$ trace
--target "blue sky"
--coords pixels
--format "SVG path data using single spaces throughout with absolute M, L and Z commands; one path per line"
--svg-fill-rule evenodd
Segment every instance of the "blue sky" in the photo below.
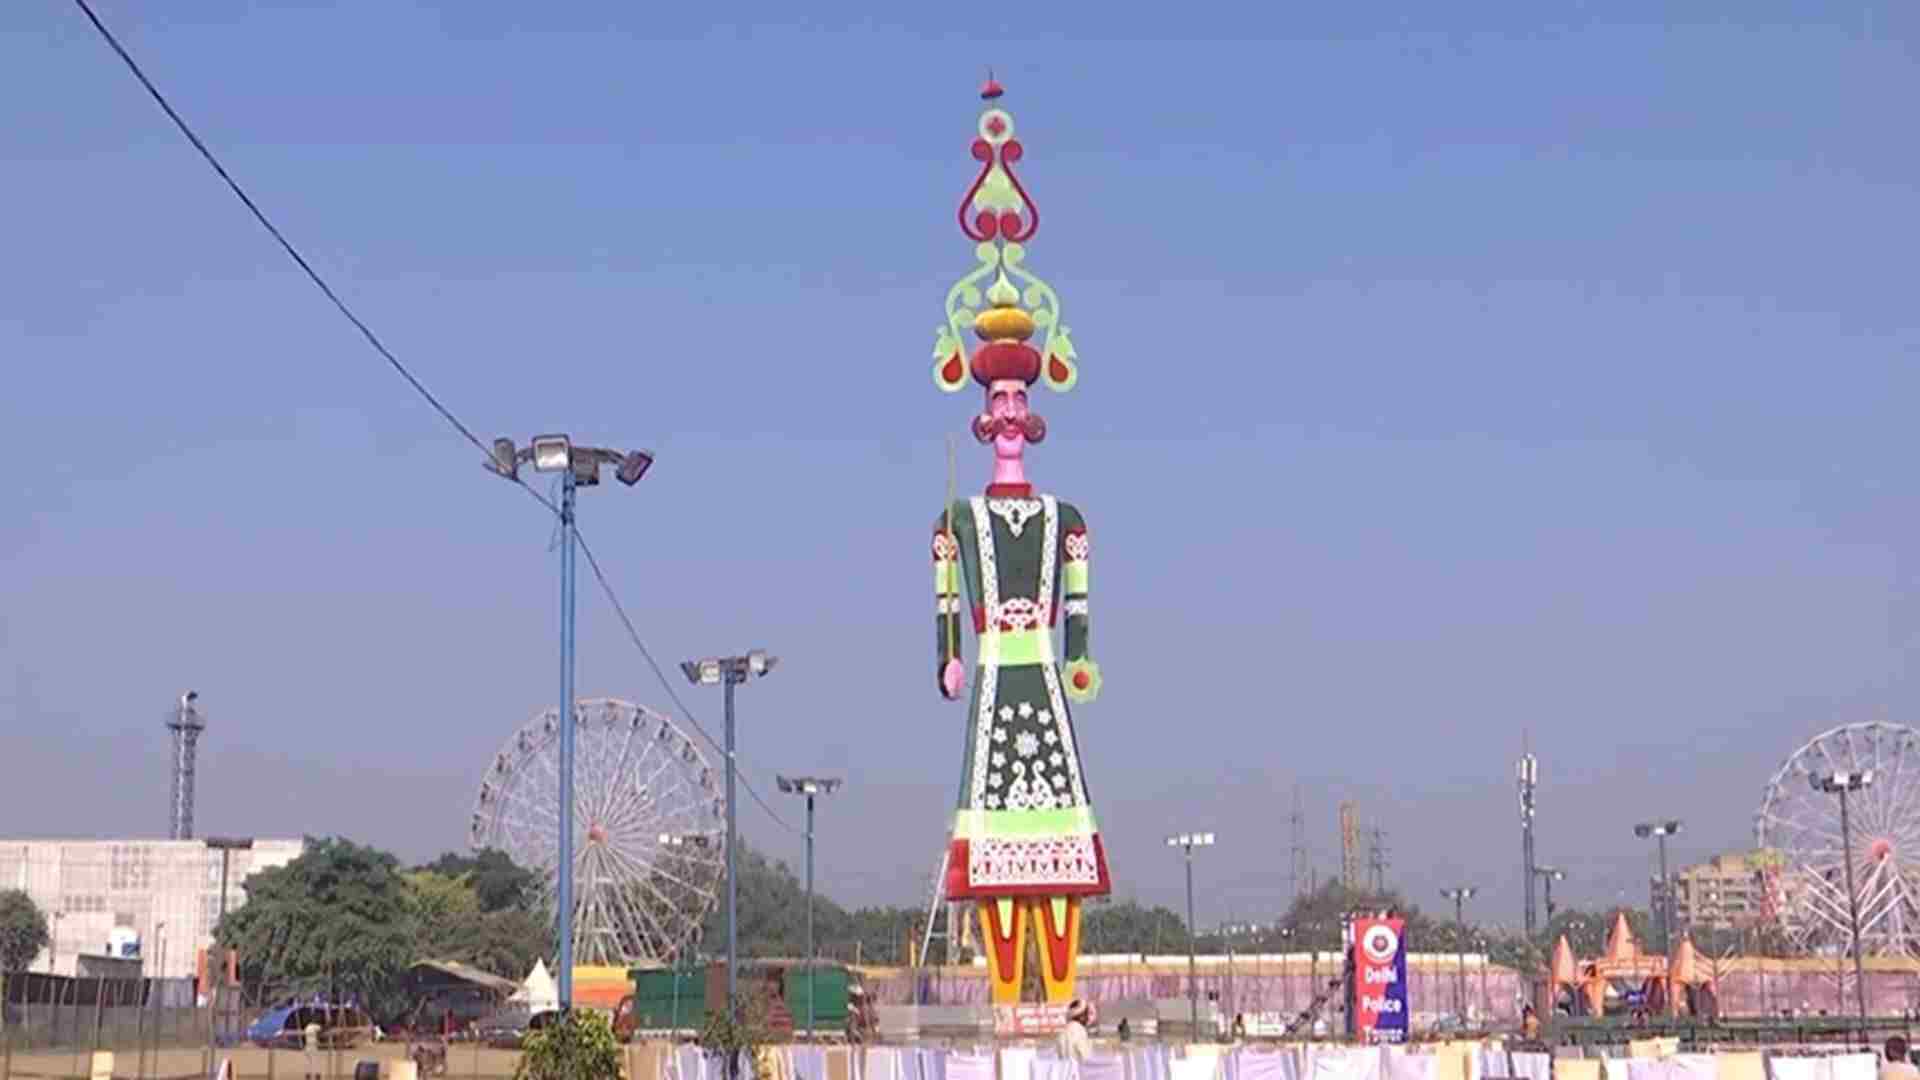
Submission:
M 1569 869 L 1568 902 L 1642 898 L 1651 852 L 1628 828 L 1648 813 L 1685 817 L 1680 859 L 1745 844 L 1766 777 L 1805 738 L 1848 719 L 1914 719 L 1914 359 L 1916 16 L 1901 4 L 1219 6 L 906 11 L 882 18 L 834 5 L 664 9 L 616 4 L 186 4 L 169 14 L 114 0 L 100 13 L 278 222 L 455 411 L 485 435 L 557 430 L 660 453 L 644 485 L 586 492 L 581 519 L 652 647 L 667 660 L 763 644 L 786 662 L 741 697 L 744 759 L 766 788 L 775 769 L 849 775 L 821 821 L 825 891 L 852 903 L 917 899 L 943 835 L 964 718 L 932 695 L 925 534 L 945 491 L 944 443 L 973 407 L 930 386 L 932 328 L 971 247 L 953 225 L 985 65 L 1006 83 L 1044 220 L 1029 262 L 1059 288 L 1084 368 L 1075 393 L 1035 398 L 1052 432 L 1030 461 L 1037 482 L 1084 508 L 1096 538 L 1094 641 L 1107 692 L 1078 716 L 1121 896 L 1175 903 L 1181 884 L 1164 832 L 1212 827 L 1201 919 L 1260 916 L 1285 901 L 1290 793 L 1303 788 L 1319 872 L 1333 872 L 1340 799 L 1387 831 L 1395 879 L 1423 904 L 1457 880 L 1483 885 L 1489 917 L 1516 922 L 1520 888 L 1511 765 L 1525 730 L 1543 759 L 1541 855 Z M 0 10 L 0 96 L 16 104 L 0 143 L 9 257 L 0 261 L 1 417 L 15 452 L 0 510 L 0 715 L 7 833 L 152 834 L 165 828 L 164 707 L 190 685 L 209 707 L 199 810 L 203 831 L 343 834 L 419 856 L 460 845 L 478 775 L 502 740 L 556 693 L 552 524 L 479 465 L 286 262 L 68 4 Z M 600 598 L 582 595 L 580 691 L 668 705 Z M 800 844 L 749 810 L 748 838 L 794 859 Z M 984 482 L 986 454 L 963 444 L 962 482 Z

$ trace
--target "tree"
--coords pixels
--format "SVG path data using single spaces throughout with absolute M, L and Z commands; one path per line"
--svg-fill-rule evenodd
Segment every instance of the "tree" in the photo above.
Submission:
M 47 918 L 23 890 L 0 891 L 0 974 L 24 972 L 51 940 Z
M 1184 918 L 1164 906 L 1149 909 L 1133 900 L 1085 905 L 1083 909 L 1082 946 L 1091 952 L 1152 954 L 1187 951 L 1188 930 Z
M 522 1056 L 514 1074 L 514 1080 L 618 1080 L 622 1072 L 622 1053 L 610 1021 L 599 1011 L 583 1008 L 572 1010 L 559 1021 L 527 1036 Z
M 324 993 L 357 999 L 378 1017 L 393 1016 L 405 1006 L 399 979 L 418 956 L 416 902 L 392 855 L 340 839 L 309 840 L 305 852 L 288 864 L 260 872 L 247 881 L 248 903 L 228 913 L 215 930 L 216 941 L 239 952 L 241 977 L 251 996 L 276 996 L 291 993 Z
M 540 875 L 513 862 L 510 856 L 497 849 L 487 848 L 472 856 L 445 853 L 433 862 L 417 868 L 450 879 L 464 879 L 472 889 L 480 910 L 487 912 L 514 910 L 537 912 L 543 903 Z
M 493 899 L 513 905 L 487 911 L 475 885 L 476 871 L 470 869 L 453 878 L 435 870 L 419 869 L 402 874 L 412 910 L 415 950 L 419 957 L 458 961 L 499 976 L 516 980 L 525 976 L 537 960 L 553 953 L 554 937 L 545 919 L 519 907 L 511 893 L 496 892 Z M 445 865 L 453 857 L 444 857 L 436 865 Z

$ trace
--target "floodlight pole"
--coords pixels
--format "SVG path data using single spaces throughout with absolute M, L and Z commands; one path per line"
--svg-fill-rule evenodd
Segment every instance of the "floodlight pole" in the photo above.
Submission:
M 570 1009 L 573 998 L 574 775 L 576 746 L 574 682 L 575 670 L 575 520 L 576 478 L 574 468 L 562 469 L 562 493 L 560 509 L 561 545 L 561 667 L 559 725 L 559 833 L 557 899 L 559 922 L 559 974 L 557 992 L 559 1010 L 564 1016 Z
M 1167 837 L 1167 846 L 1183 848 L 1186 886 L 1189 969 L 1190 1038 L 1197 1041 L 1199 1037 L 1197 975 L 1197 938 L 1193 878 L 1193 854 L 1195 846 L 1209 846 L 1215 841 L 1212 833 L 1188 833 Z
M 576 737 L 575 692 L 576 554 L 575 517 L 576 492 L 578 484 L 598 485 L 601 465 L 613 465 L 617 479 L 630 488 L 651 468 L 652 454 L 646 451 L 617 452 L 609 449 L 575 445 L 566 434 L 536 435 L 531 445 L 520 449 L 508 438 L 495 439 L 487 467 L 498 475 L 521 484 L 517 469 L 528 462 L 537 470 L 561 473 L 562 496 L 559 508 L 561 531 L 561 587 L 559 749 L 559 830 L 556 875 L 557 926 L 559 939 L 557 993 L 559 1012 L 569 1012 L 573 996 L 574 776 Z
M 1860 921 L 1851 843 L 1849 793 L 1863 790 L 1873 783 L 1873 772 L 1830 773 L 1812 779 L 1814 789 L 1839 796 L 1845 870 L 1844 882 L 1847 890 L 1851 935 L 1851 949 L 1856 978 L 1856 997 L 1863 1040 L 1867 1037 L 1868 1014 L 1866 1000 Z
M 683 673 L 695 685 L 722 684 L 724 693 L 724 748 L 726 760 L 727 876 L 727 998 L 729 1019 L 737 1024 L 739 1018 L 736 971 L 738 958 L 737 847 L 737 767 L 734 687 L 752 677 L 766 675 L 779 660 L 760 649 L 743 655 L 687 661 L 681 665 Z M 737 1069 L 737 1059 L 729 1059 L 729 1076 Z
M 724 749 L 726 760 L 726 774 L 727 936 L 727 1002 L 730 1021 L 737 1023 L 739 1019 L 737 999 L 738 919 L 737 892 L 737 828 L 735 687 L 738 682 L 732 664 L 725 666 L 724 689 Z M 730 1059 L 729 1076 L 733 1076 L 734 1060 Z

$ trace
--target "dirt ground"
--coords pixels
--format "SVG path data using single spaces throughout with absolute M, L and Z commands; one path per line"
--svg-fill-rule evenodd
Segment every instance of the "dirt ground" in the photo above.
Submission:
M 144 1055 L 126 1051 L 115 1054 L 113 1073 L 116 1080 L 186 1080 L 208 1076 L 204 1048 L 149 1051 Z M 223 1057 L 231 1058 L 235 1080 L 304 1080 L 307 1071 L 302 1052 L 239 1047 L 215 1051 L 215 1066 Z M 31 1053 L 14 1052 L 2 1080 L 85 1080 L 90 1074 L 90 1052 L 38 1051 Z M 446 1080 L 506 1080 L 512 1076 L 519 1059 L 519 1052 L 488 1049 L 472 1044 L 455 1044 L 449 1048 Z M 351 1080 L 357 1061 L 402 1059 L 406 1054 L 405 1043 L 381 1043 L 317 1055 L 320 1075 L 328 1080 Z

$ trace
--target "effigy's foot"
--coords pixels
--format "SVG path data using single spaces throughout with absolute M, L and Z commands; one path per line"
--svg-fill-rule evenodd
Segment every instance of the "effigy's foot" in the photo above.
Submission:
M 1020 1000 L 1025 953 L 1026 906 L 1010 898 L 984 898 L 976 905 L 980 921 L 982 942 L 988 963 L 991 1001 L 995 1004 L 1018 1004 Z
M 1038 938 L 1043 981 L 1048 1003 L 1064 1003 L 1074 1000 L 1077 962 L 1080 944 L 1081 900 L 1077 897 L 1044 897 L 1030 902 L 1035 929 Z

